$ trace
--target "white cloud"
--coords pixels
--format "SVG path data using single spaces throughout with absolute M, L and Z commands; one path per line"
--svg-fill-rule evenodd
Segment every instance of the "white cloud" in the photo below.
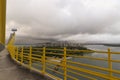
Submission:
M 10 30 L 12 27 L 16 27 L 18 29 L 17 36 L 27 36 L 43 38 L 55 38 L 64 40 L 73 40 L 71 39 L 78 41 L 76 40 L 85 41 L 98 41 L 103 42 L 101 41 L 110 42 L 114 42 L 114 38 L 115 39 L 119 40 L 116 42 L 120 42 L 119 38 L 120 34 L 120 28 L 119 30 L 120 20 L 120 1 L 118 0 L 8 0 L 7 7 L 7 36 L 10 32 Z

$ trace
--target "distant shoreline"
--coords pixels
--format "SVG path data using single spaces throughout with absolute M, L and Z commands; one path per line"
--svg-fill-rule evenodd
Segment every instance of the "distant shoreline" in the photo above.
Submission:
M 120 44 L 104 44 L 104 46 L 108 46 L 115 47 L 120 47 Z
M 82 45 L 101 45 L 114 47 L 120 47 L 120 46 L 119 42 L 118 44 L 114 43 L 116 44 L 106 43 L 87 43 Z

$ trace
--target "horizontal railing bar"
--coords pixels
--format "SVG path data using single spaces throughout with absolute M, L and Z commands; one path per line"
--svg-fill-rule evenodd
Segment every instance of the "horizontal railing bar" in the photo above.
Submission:
M 56 49 L 46 48 L 46 52 L 48 50 L 52 50 L 63 51 L 63 49 Z
M 72 49 L 68 49 L 65 51 L 76 52 L 96 52 L 93 50 L 80 50 Z
M 97 51 L 94 50 L 95 53 L 101 53 L 108 54 L 108 52 L 106 51 L 99 51 L 95 50 Z
M 31 54 L 33 55 L 31 56 L 42 57 L 42 55 L 35 54 Z
M 27 53 L 23 52 L 23 54 L 28 54 L 29 56 L 29 52 Z
M 91 52 L 95 53 L 93 52 L 99 53 L 103 53 L 108 54 L 108 52 L 107 51 L 103 51 L 91 50 L 73 50 L 67 49 L 67 51 L 76 52 Z M 112 54 L 120 54 L 120 52 L 109 52 Z
M 35 60 L 42 61 L 42 59 L 33 57 L 30 59 Z
M 23 52 L 26 51 L 30 52 L 28 51 L 30 50 L 23 50 Z
M 73 66 L 67 65 L 67 69 L 68 68 L 79 71 L 89 74 L 100 77 L 106 79 L 112 79 L 113 80 L 118 79 L 116 80 L 120 79 L 120 78 L 114 77 L 115 76 L 108 77 L 110 76 L 102 73 L 101 73 L 90 70 L 86 69 L 80 68 Z
M 29 56 L 24 55 L 23 57 L 24 57 L 28 58 Z
M 64 54 L 58 53 L 46 52 L 46 54 L 53 54 L 58 55 L 62 55 Z
M 42 50 L 43 50 L 43 48 L 32 48 L 32 50 L 35 49 L 39 50 L 37 49 Z
M 120 60 L 111 60 L 109 61 L 120 63 Z
M 42 53 L 42 51 L 36 51 L 32 50 L 32 52 L 37 52 Z
M 96 79 L 91 77 L 78 73 L 71 70 L 67 70 L 67 71 L 80 76 L 91 80 L 98 80 Z
M 58 63 L 56 62 L 51 61 L 47 60 L 45 61 L 52 64 L 61 65 L 59 66 L 64 66 L 64 65 L 59 63 L 58 61 Z
M 28 48 L 29 49 L 25 48 L 24 48 L 24 50 L 31 50 Z
M 23 53 L 23 55 L 27 55 L 25 54 L 29 55 L 29 53 Z
M 103 58 L 98 58 L 87 56 L 80 56 L 70 55 L 66 55 L 70 57 L 71 57 L 84 58 L 91 59 L 98 60 L 109 61 L 107 59 Z
M 107 54 L 109 52 L 105 51 L 101 51 L 89 50 L 75 50 L 67 49 L 67 51 L 74 52 L 87 52 L 96 53 L 94 52 L 99 53 L 106 53 Z
M 66 62 L 70 62 L 70 63 L 79 65 L 84 66 L 90 68 L 97 69 L 105 71 L 110 71 L 114 73 L 120 74 L 120 71 L 114 70 L 110 70 L 107 68 L 105 68 L 101 67 L 88 64 L 79 63 L 77 62 L 68 61 Z
M 120 54 L 120 52 L 109 52 L 112 54 Z
M 104 53 L 108 54 L 107 50 L 106 52 L 104 51 L 95 51 L 93 52 L 100 53 Z M 109 52 L 112 54 L 120 54 L 120 52 Z

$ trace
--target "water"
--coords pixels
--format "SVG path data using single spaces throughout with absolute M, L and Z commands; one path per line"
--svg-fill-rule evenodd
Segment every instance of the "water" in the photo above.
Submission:
M 72 61 L 76 62 L 80 62 L 81 63 L 93 65 L 101 67 L 108 68 L 108 62 L 106 61 L 94 60 L 82 58 L 72 58 Z M 86 45 L 84 46 L 92 50 L 96 50 L 101 51 L 102 50 L 103 51 L 107 51 L 109 47 L 111 50 L 111 51 L 116 52 L 120 52 L 120 47 L 105 46 L 103 45 Z M 89 56 L 103 58 L 107 59 L 108 57 L 108 55 L 107 54 L 97 53 L 89 53 L 91 54 L 86 54 L 83 56 Z M 77 65 L 73 65 L 79 67 L 86 69 L 88 69 L 93 71 L 100 72 L 106 74 L 108 74 L 108 72 L 99 70 L 86 67 Z M 112 64 L 112 68 L 115 70 L 120 70 L 120 63 L 117 63 L 113 62 Z M 116 60 L 120 60 L 120 54 L 112 54 L 112 59 Z M 98 77 L 92 76 L 88 74 L 83 73 L 81 74 L 85 74 L 85 75 L 93 77 L 98 79 L 99 80 L 105 80 L 103 79 Z M 90 79 L 86 79 L 82 77 L 74 75 L 76 76 L 74 77 L 76 77 L 81 80 L 88 80 Z M 118 74 L 112 74 L 115 76 L 120 77 L 120 75 Z
M 113 51 L 120 51 L 120 47 L 114 47 L 110 46 L 98 45 L 83 45 L 86 47 L 90 49 L 99 50 L 107 50 L 109 48 Z
M 120 47 L 104 46 L 105 45 L 86 45 L 84 46 L 90 49 L 99 50 L 107 51 L 108 48 L 110 48 L 112 52 L 120 52 Z M 88 62 L 91 64 L 103 67 L 108 67 L 108 63 L 105 61 L 101 62 L 103 61 L 90 61 L 92 62 Z M 107 54 L 93 53 L 90 55 L 94 57 L 107 58 Z M 116 70 L 120 70 L 120 63 L 117 63 L 113 62 L 112 64 L 112 68 Z M 120 60 L 120 54 L 112 54 L 111 58 L 112 56 L 112 59 L 116 60 Z M 120 75 L 116 74 L 112 74 L 118 77 L 120 77 Z M 87 62 L 86 60 L 85 62 Z M 83 62 L 84 62 L 84 61 L 83 60 Z
M 98 66 L 106 68 L 108 68 L 108 62 L 106 61 L 94 60 L 82 58 L 78 58 L 74 57 L 71 59 L 70 58 L 71 61 L 78 62 L 82 63 L 87 64 Z M 85 47 L 86 47 L 93 50 L 98 50 L 107 51 L 108 47 L 109 49 L 110 47 L 111 51 L 120 52 L 120 47 L 113 47 L 101 45 L 85 45 Z M 95 53 L 91 53 L 83 55 L 85 56 L 89 56 L 102 58 L 106 58 L 107 60 L 108 56 L 107 58 L 108 55 L 107 54 Z M 82 66 L 68 63 L 68 65 L 71 64 L 70 65 L 82 68 L 87 69 L 94 71 L 99 72 L 106 74 L 108 74 L 108 72 L 103 71 L 99 70 L 86 67 Z M 69 72 L 66 74 L 68 74 L 79 79 L 80 80 L 90 80 L 83 77 L 73 74 Z M 118 70 L 120 70 L 120 63 L 114 63 L 113 61 L 112 66 L 113 64 L 113 69 Z M 92 75 L 86 74 L 85 73 L 78 71 L 74 70 L 72 71 L 87 75 L 88 76 L 90 76 L 96 78 L 98 79 L 96 80 L 106 80 L 95 76 L 91 76 Z M 63 76 L 59 75 L 56 73 L 54 73 L 54 72 L 47 69 L 46 71 L 51 74 L 52 74 L 61 78 L 63 78 Z M 119 60 L 120 60 L 120 54 L 116 54 L 118 55 L 112 55 L 112 59 Z M 52 69 L 53 67 L 53 70 L 56 65 L 50 66 L 48 63 L 47 67 L 50 67 Z M 112 74 L 115 76 L 120 77 L 120 75 L 116 74 Z M 63 73 L 63 71 L 59 69 L 59 71 Z M 68 80 L 74 80 L 69 78 L 68 78 Z M 71 70 L 70 68 L 69 70 Z

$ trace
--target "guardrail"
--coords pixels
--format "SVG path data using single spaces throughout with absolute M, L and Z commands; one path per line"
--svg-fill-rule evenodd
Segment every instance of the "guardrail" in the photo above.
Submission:
M 36 71 L 42 73 L 40 74 L 46 75 L 53 78 L 57 80 L 62 80 L 60 79 L 67 80 L 77 80 L 81 79 L 81 77 L 87 80 L 95 80 L 99 79 L 102 80 L 106 79 L 115 80 L 119 80 L 120 78 L 120 76 L 116 76 L 115 74 L 120 74 L 120 71 L 112 69 L 112 62 L 116 62 L 119 63 L 120 61 L 120 60 L 113 60 L 111 57 L 112 54 L 120 54 L 119 52 L 111 52 L 109 48 L 108 51 L 100 51 L 82 50 L 72 50 L 64 48 L 65 49 L 58 49 L 44 48 L 46 47 L 40 48 L 36 48 L 31 46 L 29 47 L 23 47 L 9 46 L 8 50 L 9 50 L 12 59 L 13 59 L 17 62 L 24 66 L 25 66 L 30 69 L 32 69 Z M 82 63 L 79 61 L 72 60 L 71 58 L 77 59 L 82 58 L 88 59 L 91 60 L 106 61 L 108 66 L 108 67 L 104 68 L 106 67 L 97 66 L 89 64 Z M 88 56 L 84 56 L 72 54 L 70 54 L 75 52 L 88 52 L 88 54 L 91 54 L 91 52 L 94 52 L 107 54 L 107 59 L 103 58 L 97 58 Z M 59 56 L 56 58 L 55 56 Z M 99 73 L 98 71 L 99 69 L 100 71 Z M 100 72 L 102 71 L 104 71 L 105 72 Z M 58 58 L 58 57 L 62 57 L 60 58 Z M 52 54 L 53 56 L 51 56 Z
M 14 33 L 9 41 L 7 47 L 12 59 L 21 65 L 28 68 L 28 69 L 36 71 L 43 75 L 51 77 L 52 79 L 59 80 L 98 80 L 96 79 L 101 80 L 120 80 L 120 70 L 117 70 L 111 67 L 115 66 L 111 64 L 114 63 L 120 63 L 120 60 L 118 60 L 112 59 L 112 55 L 116 55 L 120 54 L 120 52 L 111 52 L 111 50 L 109 49 L 106 51 L 101 51 L 87 50 L 83 50 L 67 49 L 66 47 L 62 48 L 49 48 L 43 47 L 43 48 L 28 46 L 30 47 L 25 46 L 19 47 L 21 46 L 15 46 L 14 43 L 15 39 L 15 35 Z M 94 53 L 105 54 L 106 58 L 103 58 L 81 55 L 83 53 L 91 54 Z M 105 65 L 106 66 L 97 65 L 93 64 L 94 62 L 94 61 L 98 63 L 104 63 Z M 80 54 L 79 55 L 75 54 L 76 52 Z M 88 60 L 83 62 L 84 61 L 81 59 Z M 91 63 L 89 62 L 92 62 L 92 64 Z M 88 63 L 85 63 L 86 62 Z

